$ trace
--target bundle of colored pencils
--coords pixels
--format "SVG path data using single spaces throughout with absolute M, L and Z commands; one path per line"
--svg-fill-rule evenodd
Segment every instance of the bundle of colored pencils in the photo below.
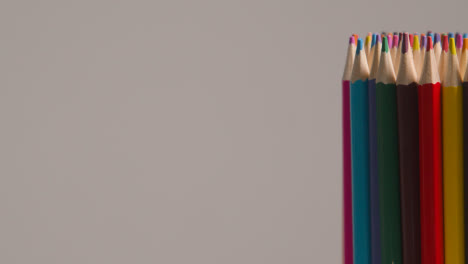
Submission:
M 468 216 L 468 34 L 436 33 L 430 31 L 426 34 L 392 33 L 369 33 L 364 40 L 355 35 L 350 37 L 342 84 L 343 102 L 343 192 L 344 264 L 427 264 L 468 264 Z

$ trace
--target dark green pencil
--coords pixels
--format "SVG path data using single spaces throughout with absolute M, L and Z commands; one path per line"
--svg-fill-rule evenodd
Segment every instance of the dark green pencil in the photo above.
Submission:
M 389 51 L 387 38 L 384 37 L 382 43 L 382 50 L 379 68 L 376 80 L 376 101 L 377 123 L 377 147 L 378 169 L 379 192 L 381 231 L 381 247 L 382 263 L 402 263 L 401 226 L 400 196 L 399 161 L 398 138 L 397 95 L 396 92 L 396 78 L 391 58 Z

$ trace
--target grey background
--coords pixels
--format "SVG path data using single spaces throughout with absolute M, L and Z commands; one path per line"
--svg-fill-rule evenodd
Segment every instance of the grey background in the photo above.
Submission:
M 339 263 L 341 259 L 341 109 L 340 84 L 348 36 L 355 31 L 362 35 L 369 31 L 391 30 L 426 31 L 464 30 L 467 2 L 431 1 L 407 2 L 402 0 L 377 2 L 371 1 L 112 1 L 94 0 L 72 1 L 24 1 L 2 0 L 0 6 L 0 263 L 72 264 L 93 263 L 228 264 Z

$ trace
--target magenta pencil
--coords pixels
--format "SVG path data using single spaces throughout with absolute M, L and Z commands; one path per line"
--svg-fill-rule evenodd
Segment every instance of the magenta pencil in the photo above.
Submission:
M 349 38 L 349 44 L 345 68 L 342 81 L 342 118 L 343 154 L 343 220 L 344 218 L 343 225 L 344 234 L 343 241 L 344 259 L 343 264 L 353 264 L 353 233 L 352 210 L 352 183 L 351 160 L 351 138 L 350 115 L 350 82 L 356 48 L 354 36 Z

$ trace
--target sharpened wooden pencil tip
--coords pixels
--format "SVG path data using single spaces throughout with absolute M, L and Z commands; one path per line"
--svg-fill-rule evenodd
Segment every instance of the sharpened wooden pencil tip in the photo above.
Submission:
M 414 35 L 413 42 L 413 50 L 418 51 L 416 50 L 420 50 L 420 46 L 419 39 L 418 35 Z
M 382 44 L 382 50 L 380 51 L 384 52 L 388 52 L 389 50 L 387 37 L 383 37 Z
M 432 37 L 430 36 L 428 36 L 427 39 L 426 51 L 431 51 L 429 50 L 433 49 Z
M 361 50 L 363 49 L 363 42 L 362 38 L 358 38 L 357 46 L 356 51 L 356 55 L 359 55 Z
M 458 34 L 457 32 L 455 41 L 456 47 L 457 49 L 461 49 L 463 44 L 462 36 L 459 32 Z
M 404 54 L 408 52 L 409 46 L 409 34 L 405 32 L 403 36 L 402 45 L 402 53 Z
M 372 36 L 371 47 L 373 47 L 376 43 L 377 34 L 378 36 L 379 34 L 374 33 Z
M 440 34 L 439 33 L 435 33 L 434 40 L 434 44 L 438 43 L 439 41 L 440 43 Z
M 448 52 L 449 45 L 448 44 L 448 37 L 447 35 L 443 35 L 443 37 L 442 42 L 443 40 L 442 47 L 443 51 Z
M 449 49 L 451 54 L 456 54 L 456 47 L 454 38 L 450 38 L 449 45 Z

